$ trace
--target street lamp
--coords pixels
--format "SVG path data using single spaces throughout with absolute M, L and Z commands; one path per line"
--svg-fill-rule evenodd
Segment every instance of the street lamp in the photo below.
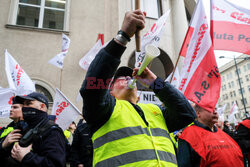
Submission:
M 246 57 L 240 58 L 242 57 L 238 58 L 235 58 L 235 55 L 234 58 L 233 57 L 236 69 L 236 71 L 237 75 L 240 88 L 240 92 L 242 97 L 242 100 L 245 112 L 245 116 L 248 117 L 249 116 L 247 111 L 246 108 L 244 97 L 242 88 L 240 80 L 239 71 L 238 73 L 238 68 L 237 64 L 236 59 L 240 59 L 249 60 L 250 58 L 250 57 Z M 220 56 L 219 58 L 226 58 L 233 59 L 231 57 Z

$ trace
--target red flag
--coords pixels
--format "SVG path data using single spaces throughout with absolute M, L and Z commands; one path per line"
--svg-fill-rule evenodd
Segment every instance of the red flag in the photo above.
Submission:
M 213 43 L 215 51 L 216 50 L 226 50 L 238 52 L 250 55 L 250 10 L 239 7 L 224 0 L 211 0 L 211 35 L 213 39 Z
M 190 39 L 189 41 L 187 37 L 184 43 L 189 43 L 189 47 L 182 47 L 181 53 L 186 53 L 184 54 L 186 57 L 183 66 L 180 79 L 181 81 L 179 88 L 179 90 L 183 92 L 186 97 L 190 100 L 209 111 L 213 112 L 220 95 L 220 90 L 221 80 L 218 68 L 216 62 L 210 34 L 207 22 L 207 18 L 205 12 L 202 0 L 199 0 L 192 18 L 189 28 L 189 33 L 192 32 L 191 34 L 186 34 Z

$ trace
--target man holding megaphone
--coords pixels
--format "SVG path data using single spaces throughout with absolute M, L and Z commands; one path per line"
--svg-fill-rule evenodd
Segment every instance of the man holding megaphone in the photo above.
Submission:
M 182 128 L 191 123 L 195 117 L 195 112 L 184 95 L 168 83 L 159 78 L 151 71 L 146 66 L 144 62 L 142 64 L 143 68 L 137 68 L 133 70 L 128 67 L 121 67 L 117 70 L 122 55 L 126 48 L 125 46 L 136 32 L 144 28 L 145 24 L 145 15 L 139 10 L 126 13 L 121 29 L 116 37 L 104 48 L 97 54 L 90 66 L 85 79 L 80 90 L 83 100 L 83 114 L 92 132 L 92 138 L 94 151 L 93 160 L 93 166 L 99 167 L 126 166 L 177 166 L 177 164 L 174 147 L 168 133 Z M 163 107 L 152 104 L 138 104 L 137 89 L 132 83 L 137 81 L 131 81 L 132 78 L 144 83 L 144 85 L 151 88 L 166 107 Z M 150 46 L 148 49 L 148 54 L 158 55 L 157 50 Z M 109 89 L 105 86 L 99 86 L 105 83 L 109 84 Z

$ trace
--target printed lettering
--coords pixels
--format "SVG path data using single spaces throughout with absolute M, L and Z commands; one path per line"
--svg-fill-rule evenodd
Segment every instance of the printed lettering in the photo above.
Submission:
M 64 101 L 62 102 L 58 105 L 58 109 L 56 111 L 56 116 L 60 115 L 60 113 L 62 113 L 65 109 L 65 108 L 69 106 L 69 103 L 68 103 Z
M 198 104 L 199 102 L 200 101 L 202 96 L 204 96 L 204 94 L 196 91 L 195 93 L 194 93 L 197 98 L 199 99 Z
M 201 85 L 206 91 L 209 87 L 210 85 L 206 82 L 208 81 L 203 81 Z
M 250 24 L 250 18 L 244 17 L 243 18 L 244 14 L 244 13 L 233 12 L 233 14 L 232 12 L 230 16 L 233 18 L 242 22 L 244 22 L 248 24 Z

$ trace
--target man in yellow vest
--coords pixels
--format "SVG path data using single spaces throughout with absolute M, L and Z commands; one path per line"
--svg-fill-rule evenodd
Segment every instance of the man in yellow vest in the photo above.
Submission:
M 93 166 L 98 167 L 112 167 L 121 166 L 125 167 L 129 166 L 144 167 L 167 166 L 176 167 L 177 163 L 174 148 L 168 133 L 182 128 L 192 122 L 195 117 L 195 112 L 183 94 L 173 87 L 170 83 L 166 82 L 159 78 L 148 69 L 145 69 L 141 76 L 136 76 L 139 81 L 141 79 L 149 81 L 147 83 L 154 92 L 166 107 L 163 107 L 152 104 L 143 104 L 137 103 L 137 88 L 131 89 L 128 88 L 128 81 L 132 78 L 132 73 L 136 73 L 138 69 L 133 70 L 127 67 L 122 67 L 117 70 L 122 55 L 126 48 L 126 44 L 135 33 L 145 27 L 145 15 L 139 10 L 131 12 L 127 12 L 124 19 L 121 30 L 115 38 L 103 49 L 96 55 L 89 68 L 80 91 L 84 103 L 83 110 L 83 114 L 89 126 L 92 133 L 92 138 L 94 151 L 93 160 Z M 111 86 L 111 90 L 108 89 L 109 84 L 112 77 L 114 78 Z

